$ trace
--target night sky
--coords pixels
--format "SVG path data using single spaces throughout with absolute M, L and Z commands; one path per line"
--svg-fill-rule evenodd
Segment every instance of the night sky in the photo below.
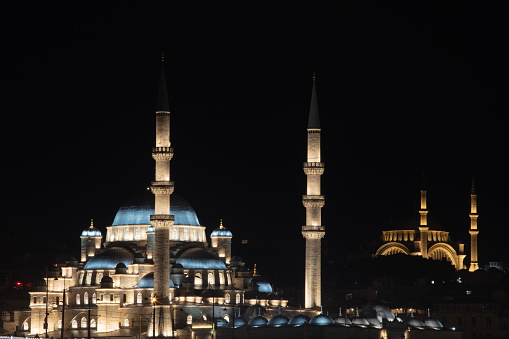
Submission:
M 3 122 L 2 127 L 2 264 L 42 252 L 46 261 L 60 251 L 69 250 L 78 258 L 79 234 L 93 221 L 104 234 L 119 207 L 142 197 L 155 174 L 151 151 L 155 138 L 155 108 L 161 55 L 164 51 L 172 119 L 171 139 L 175 154 L 170 164 L 176 192 L 190 202 L 209 235 L 222 217 L 224 225 L 233 232 L 233 254 L 242 256 L 250 267 L 256 263 L 261 274 L 277 281 L 281 272 L 303 282 L 304 241 L 300 230 L 306 219 L 300 196 L 305 193 L 306 128 L 313 74 L 315 71 L 322 130 L 322 158 L 326 166 L 321 188 L 327 200 L 322 212 L 327 260 L 339 263 L 355 250 L 369 250 L 382 231 L 405 220 L 417 226 L 419 193 L 423 172 L 428 190 L 429 215 L 456 240 L 464 242 L 469 253 L 469 193 L 473 175 L 479 197 L 479 257 L 482 264 L 492 260 L 509 260 L 502 235 L 508 226 L 506 210 L 509 205 L 507 103 L 509 69 L 507 11 L 501 2 L 436 3 L 362 2 L 338 2 L 335 8 L 315 5 L 274 7 L 251 2 L 251 7 L 218 5 L 182 7 L 156 2 L 85 4 L 15 4 L 3 9 L 1 81 Z

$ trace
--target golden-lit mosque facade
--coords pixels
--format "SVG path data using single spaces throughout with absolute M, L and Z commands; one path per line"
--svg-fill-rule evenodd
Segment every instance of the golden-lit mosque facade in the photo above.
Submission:
M 325 200 L 321 190 L 321 176 L 324 172 L 320 146 L 320 128 L 314 75 L 307 133 L 307 157 L 303 167 L 307 185 L 306 193 L 302 198 L 306 213 L 305 225 L 300 229 L 305 240 L 305 308 L 289 307 L 287 298 L 274 292 L 272 285 L 259 275 L 255 266 L 251 271 L 242 259 L 232 254 L 232 232 L 226 228 L 221 220 L 218 227 L 210 234 L 209 239 L 194 210 L 185 199 L 174 193 L 174 183 L 170 179 L 170 161 L 174 155 L 170 140 L 170 111 L 163 65 L 156 112 L 156 144 L 151 153 L 155 162 L 155 177 L 150 186 L 151 194 L 141 201 L 119 208 L 111 225 L 107 227 L 104 235 L 92 223 L 80 234 L 81 250 L 79 260 L 71 256 L 64 257 L 53 267 L 49 269 L 44 280 L 30 292 L 30 310 L 18 312 L 20 328 L 18 333 L 24 336 L 77 337 L 176 337 L 186 338 L 247 337 L 249 331 L 258 337 L 274 338 L 291 337 L 313 332 L 308 327 L 323 327 L 323 338 L 337 338 L 347 330 L 356 338 L 395 336 L 413 338 L 459 338 L 458 334 L 446 330 L 441 323 L 429 317 L 422 323 L 410 315 L 405 321 L 398 317 L 386 305 L 368 304 L 360 314 L 351 312 L 349 317 L 331 317 L 322 311 L 321 262 L 321 240 L 325 235 L 325 228 L 321 222 L 321 211 Z M 383 231 L 384 243 L 377 252 L 377 256 L 401 253 L 439 259 L 446 257 L 459 269 L 465 256 L 462 247 L 457 250 L 450 244 L 449 233 L 429 229 L 427 225 L 426 191 L 421 190 L 420 224 L 418 229 Z M 472 242 L 476 241 L 477 223 L 471 222 Z M 471 214 L 472 220 L 477 220 L 476 203 Z
M 435 260 L 445 260 L 449 262 L 454 266 L 456 270 L 467 269 L 472 272 L 479 269 L 477 258 L 477 220 L 478 216 L 477 209 L 477 194 L 474 187 L 473 181 L 470 196 L 470 220 L 471 248 L 470 267 L 466 267 L 464 262 L 466 257 L 464 244 L 452 240 L 449 232 L 438 228 L 430 227 L 428 220 L 427 197 L 427 190 L 423 187 L 420 192 L 419 224 L 415 228 L 410 224 L 408 228 L 391 229 L 382 231 L 381 240 L 382 244 L 376 251 L 375 256 L 385 255 L 402 254 L 419 256 Z

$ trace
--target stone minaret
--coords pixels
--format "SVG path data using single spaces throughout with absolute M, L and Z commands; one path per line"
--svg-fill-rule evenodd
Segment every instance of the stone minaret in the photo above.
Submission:
M 427 243 L 428 237 L 428 230 L 429 228 L 427 222 L 427 216 L 428 212 L 427 207 L 427 192 L 423 182 L 423 187 L 421 188 L 420 195 L 420 208 L 419 212 L 420 218 L 420 223 L 419 227 L 420 235 L 420 244 L 421 256 L 424 258 L 428 258 L 428 247 Z
M 303 204 L 306 209 L 306 225 L 302 227 L 302 233 L 306 241 L 305 274 L 305 308 L 321 307 L 321 240 L 325 234 L 325 227 L 321 225 L 321 209 L 324 205 L 324 197 L 321 193 L 321 176 L 324 171 L 324 163 L 321 162 L 320 145 L 320 135 L 321 131 L 319 119 L 315 80 L 315 75 L 313 75 L 313 84 L 307 132 L 307 162 L 305 162 L 303 168 L 307 178 L 307 191 L 303 198 Z
M 477 229 L 477 220 L 478 216 L 477 209 L 477 196 L 474 185 L 474 178 L 472 181 L 472 185 L 470 197 L 471 205 L 470 212 L 469 217 L 470 215 L 470 228 L 469 232 L 471 236 L 471 260 L 469 271 L 472 272 L 479 269 L 478 261 L 477 240 L 477 236 L 479 232 Z
M 149 335 L 161 336 L 168 337 L 172 336 L 172 325 L 169 302 L 170 298 L 170 229 L 174 222 L 174 216 L 170 214 L 170 195 L 173 193 L 174 185 L 170 178 L 170 161 L 173 155 L 173 150 L 170 141 L 170 115 L 168 95 L 164 71 L 164 59 L 162 59 L 161 74 L 158 97 L 156 112 L 156 143 L 153 149 L 152 155 L 155 161 L 155 180 L 151 184 L 151 190 L 155 197 L 155 214 L 150 216 L 150 221 L 155 230 L 155 249 L 153 254 L 154 266 L 154 291 L 157 301 L 155 324 L 151 324 L 156 328 L 149 331 Z

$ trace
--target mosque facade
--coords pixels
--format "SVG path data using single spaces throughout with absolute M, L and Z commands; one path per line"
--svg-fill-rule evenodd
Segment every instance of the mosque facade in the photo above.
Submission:
M 368 305 L 360 312 L 356 310 L 333 318 L 321 310 L 321 240 L 325 235 L 325 229 L 321 222 L 321 209 L 324 205 L 320 179 L 325 169 L 320 154 L 320 130 L 315 82 L 314 77 L 308 126 L 308 150 L 304 170 L 307 180 L 307 193 L 302 197 L 307 217 L 301 231 L 306 241 L 305 255 L 305 309 L 290 307 L 287 300 L 274 292 L 271 284 L 246 266 L 242 259 L 232 254 L 231 241 L 234 234 L 221 223 L 211 234 L 209 239 L 194 210 L 185 199 L 174 193 L 173 182 L 170 177 L 170 164 L 173 154 L 170 138 L 170 112 L 163 62 L 156 114 L 156 143 L 152 153 L 155 164 L 155 177 L 150 186 L 153 197 L 145 203 L 121 207 L 104 235 L 92 223 L 80 234 L 81 250 L 79 260 L 69 256 L 49 270 L 44 280 L 30 294 L 30 310 L 18 313 L 19 329 L 16 333 L 25 336 L 74 337 L 108 337 L 117 336 L 205 338 L 238 335 L 250 333 L 276 338 L 299 335 L 304 331 L 311 337 L 338 337 L 343 333 L 354 333 L 357 338 L 386 336 L 390 333 L 407 338 L 458 337 L 429 316 L 426 321 L 417 320 L 410 315 L 404 320 L 398 317 L 385 305 Z M 387 234 L 387 246 L 378 251 L 380 256 L 403 250 L 403 243 L 412 236 Z M 411 241 L 433 258 L 433 245 L 428 249 L 424 238 L 414 234 Z M 426 223 L 421 222 L 420 228 L 427 234 Z M 439 239 L 446 239 L 446 234 L 439 234 Z

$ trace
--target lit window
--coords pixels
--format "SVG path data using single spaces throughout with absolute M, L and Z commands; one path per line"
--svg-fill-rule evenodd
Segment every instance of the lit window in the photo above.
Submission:
M 95 319 L 91 319 L 90 323 L 90 327 L 92 328 L 96 328 L 97 324 Z
M 230 303 L 230 295 L 231 294 L 227 293 L 225 295 L 225 301 L 226 303 Z
M 187 318 L 187 324 L 190 325 L 192 324 L 192 315 L 188 315 Z
M 73 328 L 78 328 L 78 323 L 75 318 L 73 321 L 72 319 L 71 326 Z
M 85 292 L 84 295 L 84 304 L 88 304 L 89 302 L 88 292 Z
M 210 285 L 214 285 L 214 276 L 212 272 L 209 272 L 208 275 L 208 284 Z
M 84 317 L 82 317 L 81 322 L 81 326 L 82 328 L 86 328 L 87 326 L 87 319 Z
M 28 322 L 24 322 L 23 326 L 23 330 L 28 331 L 29 329 L 29 323 Z
M 57 325 L 57 326 L 60 330 L 62 327 L 62 320 L 58 320 Z
M 140 304 L 143 302 L 143 297 L 141 293 L 138 293 L 137 296 L 137 303 Z
M 125 318 L 127 319 L 124 319 L 124 326 L 127 327 L 129 326 L 129 319 Z
M 96 300 L 97 296 L 96 298 L 96 293 L 94 293 L 92 297 L 92 304 L 96 304 Z
M 241 300 L 240 301 L 241 297 L 239 293 L 237 293 L 236 296 L 236 304 L 238 304 L 242 301 Z
M 80 305 L 81 301 L 80 294 L 77 294 L 76 297 L 76 304 L 79 305 Z

